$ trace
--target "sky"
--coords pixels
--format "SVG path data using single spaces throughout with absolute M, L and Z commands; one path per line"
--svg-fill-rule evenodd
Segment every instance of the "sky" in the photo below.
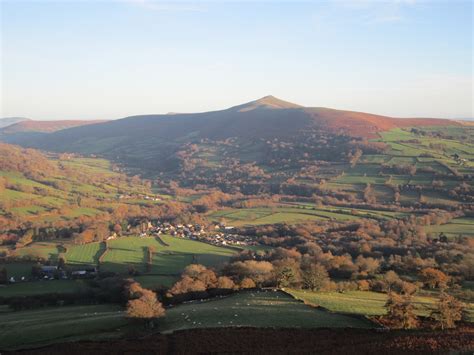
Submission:
M 1 22 L 1 84 L 0 117 L 20 116 L 44 120 L 71 119 L 115 119 L 132 115 L 174 112 L 196 112 L 222 109 L 270 95 L 305 106 L 344 109 L 401 117 L 433 117 L 464 118 L 473 117 L 473 2 L 457 0 L 435 1 L 408 0 L 246 1 L 202 1 L 198 2 L 137 0 L 110 1 L 104 0 L 48 1 L 0 0 Z

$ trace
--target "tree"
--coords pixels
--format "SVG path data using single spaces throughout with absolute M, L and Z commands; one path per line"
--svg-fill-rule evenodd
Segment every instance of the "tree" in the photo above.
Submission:
M 411 296 L 408 295 L 402 296 L 393 292 L 391 292 L 385 305 L 387 309 L 387 319 L 390 321 L 391 327 L 399 329 L 410 329 L 416 327 L 418 323 L 417 317 L 414 313 L 414 307 L 411 300 Z
M 240 288 L 245 289 L 255 288 L 256 286 L 255 282 L 250 278 L 246 277 L 248 278 L 244 278 L 240 283 Z
M 165 315 L 165 310 L 162 305 L 157 299 L 155 293 L 149 290 L 143 289 L 140 292 L 140 297 L 137 299 L 129 300 L 127 304 L 127 317 L 137 319 L 147 320 L 149 326 L 152 327 L 154 326 L 154 320 Z
M 248 277 L 252 279 L 254 282 L 260 286 L 263 284 L 269 282 L 273 275 L 273 266 L 270 262 L 264 261 L 247 260 L 242 262 L 240 261 L 228 265 L 227 270 L 230 274 L 230 275 L 234 275 L 241 279 Z
M 197 292 L 206 291 L 206 284 L 199 280 L 196 280 L 186 275 L 184 275 L 179 281 L 175 283 L 173 287 L 169 290 L 170 295 L 175 295 L 187 293 L 192 292 Z
M 328 273 L 325 267 L 320 264 L 312 264 L 303 271 L 303 283 L 304 287 L 313 291 L 321 290 L 325 288 L 328 284 L 330 280 Z
M 444 288 L 446 287 L 449 280 L 449 277 L 441 271 L 433 268 L 426 268 L 421 271 L 420 277 L 421 276 L 422 281 L 426 287 L 431 288 Z
M 386 272 L 383 278 L 384 283 L 385 285 L 385 289 L 387 293 L 390 293 L 393 289 L 395 287 L 402 284 L 402 281 L 396 272 L 395 272 L 391 270 Z
M 300 272 L 300 267 L 298 261 L 291 259 L 285 259 L 281 260 L 276 260 L 274 263 L 274 270 L 276 282 L 278 287 L 290 287 L 295 286 L 299 283 L 301 279 Z
M 186 266 L 183 272 L 183 275 L 186 275 L 192 278 L 196 278 L 202 271 L 206 270 L 206 267 L 200 264 L 189 264 L 191 265 Z
M 220 276 L 217 281 L 217 288 L 222 289 L 234 289 L 235 287 L 233 280 L 226 276 Z
M 281 288 L 288 287 L 294 284 L 296 280 L 296 275 L 294 269 L 289 266 L 281 266 L 283 267 L 279 267 L 276 271 L 276 276 L 277 286 Z
M 431 311 L 431 316 L 437 321 L 441 329 L 455 328 L 456 322 L 462 319 L 464 309 L 464 305 L 458 300 L 454 297 L 450 295 L 445 292 L 442 292 L 439 301 L 438 300 L 435 310 Z

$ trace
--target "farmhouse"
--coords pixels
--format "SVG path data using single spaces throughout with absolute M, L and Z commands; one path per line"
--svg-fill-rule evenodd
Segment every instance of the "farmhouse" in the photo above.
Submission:
M 49 276 L 53 277 L 56 272 L 57 272 L 58 268 L 57 266 L 41 266 L 41 271 L 40 269 L 41 276 Z

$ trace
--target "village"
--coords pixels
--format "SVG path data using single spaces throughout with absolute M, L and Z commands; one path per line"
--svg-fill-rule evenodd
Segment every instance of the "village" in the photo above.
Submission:
M 202 225 L 196 224 L 176 224 L 158 221 L 142 221 L 137 227 L 129 229 L 124 235 L 134 235 L 138 234 L 141 237 L 159 237 L 162 233 L 176 237 L 190 239 L 218 246 L 237 247 L 258 245 L 257 241 L 249 236 L 238 234 L 236 233 L 237 229 L 232 226 L 228 226 L 221 224 L 215 224 L 207 231 Z M 118 238 L 117 234 L 113 233 L 107 240 Z

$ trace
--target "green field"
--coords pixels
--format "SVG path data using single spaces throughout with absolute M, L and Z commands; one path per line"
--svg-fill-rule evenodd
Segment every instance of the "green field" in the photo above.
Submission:
M 166 316 L 158 321 L 158 330 L 162 332 L 171 332 L 183 329 L 214 327 L 238 327 L 243 326 L 262 327 L 308 328 L 333 327 L 371 328 L 375 325 L 363 317 L 357 317 L 333 313 L 308 306 L 281 291 L 246 291 L 227 297 L 188 303 L 167 309 Z M 35 347 L 60 342 L 84 340 L 98 340 L 123 337 L 132 329 L 120 307 L 112 305 L 87 305 L 85 306 L 67 306 L 14 312 L 4 311 L 0 312 L 0 349 L 9 349 Z
M 401 212 L 395 212 L 379 210 L 373 210 L 357 208 L 348 208 L 333 206 L 316 207 L 315 204 L 304 202 L 293 202 L 289 203 L 282 203 L 277 207 L 268 207 L 231 209 L 227 209 L 211 212 L 207 217 L 212 221 L 218 222 L 223 220 L 229 225 L 239 226 L 248 225 L 258 225 L 282 223 L 298 223 L 312 221 L 335 220 L 344 222 L 361 218 L 371 218 L 379 220 L 404 217 L 408 214 Z M 384 193 L 382 190 L 378 193 Z
M 50 168 L 43 177 L 28 177 L 18 171 L 0 171 L 0 177 L 5 177 L 10 185 L 0 195 L 0 204 L 5 204 L 11 217 L 34 222 L 51 222 L 74 219 L 81 216 L 92 216 L 103 213 L 103 207 L 112 208 L 118 204 L 130 204 L 153 205 L 161 202 L 150 200 L 142 200 L 138 197 L 144 194 L 153 195 L 147 188 L 140 184 L 129 184 L 124 175 L 114 170 L 112 164 L 107 160 L 95 158 L 83 158 L 77 157 L 62 159 L 57 156 L 45 155 Z M 74 203 L 79 198 L 97 198 L 93 207 L 78 206 Z M 126 199 L 118 201 L 117 197 L 120 192 L 137 197 L 129 201 Z M 0 214 L 7 212 L 0 209 Z
M 120 337 L 124 333 L 119 329 L 129 323 L 123 316 L 123 311 L 116 305 L 88 305 L 86 306 L 69 306 L 14 312 L 0 312 L 0 349 L 28 348 L 58 342 L 81 340 L 97 340 L 114 337 Z
M 457 218 L 452 220 L 448 223 L 441 225 L 436 225 L 427 227 L 427 232 L 431 234 L 435 237 L 438 237 L 441 233 L 449 237 L 456 237 L 460 236 L 469 237 L 474 237 L 474 217 L 465 217 L 463 218 Z
M 337 292 L 314 292 L 302 290 L 290 290 L 289 292 L 296 298 L 308 302 L 309 304 L 318 305 L 334 312 L 372 316 L 385 314 L 386 310 L 384 306 L 387 299 L 387 294 L 368 291 L 347 291 L 343 293 Z M 425 296 L 415 296 L 413 301 L 415 305 L 416 313 L 427 317 L 436 303 L 436 298 Z M 470 319 L 474 322 L 474 304 L 469 304 Z
M 66 250 L 64 257 L 68 267 L 95 266 L 99 264 L 99 257 L 104 254 L 100 263 L 100 270 L 114 272 L 128 276 L 129 268 L 133 267 L 141 275 L 136 277 L 145 287 L 154 288 L 161 286 L 169 287 L 174 284 L 186 266 L 192 263 L 198 263 L 210 267 L 221 267 L 231 256 L 235 254 L 236 250 L 191 240 L 164 235 L 160 237 L 162 242 L 158 241 L 155 237 L 122 237 L 108 242 L 108 249 L 105 253 L 105 243 L 91 243 L 83 245 L 75 245 L 65 244 Z M 53 281 L 28 282 L 13 284 L 0 288 L 0 296 L 31 295 L 52 292 L 68 293 L 74 290 L 74 286 L 78 286 L 71 280 L 51 280 Z M 36 253 L 47 255 L 48 250 L 53 257 L 48 258 L 56 261 L 59 251 L 55 243 L 46 242 L 42 243 L 34 243 L 18 251 L 24 251 L 24 255 L 30 255 Z M 6 267 L 8 277 L 14 276 L 19 281 L 22 276 L 30 279 L 33 263 L 11 263 L 2 265 L 0 267 Z M 149 271 L 146 264 L 148 247 L 154 247 L 153 259 Z
M 213 327 L 234 327 L 241 326 L 264 327 L 286 327 L 307 328 L 330 327 L 347 327 L 362 328 L 373 327 L 372 323 L 365 319 L 348 316 L 329 312 L 308 306 L 296 300 L 283 292 L 265 291 L 246 291 L 224 298 L 200 302 L 194 302 L 185 304 L 169 309 L 166 316 L 160 323 L 159 327 L 160 331 L 169 332 L 183 329 Z
M 34 264 L 35 263 L 9 263 L 5 264 L 0 264 L 0 268 L 6 267 L 7 273 L 8 278 L 13 277 L 14 277 L 19 280 L 22 276 L 23 277 L 27 278 L 31 276 L 32 268 Z
M 153 247 L 155 250 L 149 274 L 167 275 L 174 276 L 179 275 L 188 264 L 197 263 L 212 267 L 218 267 L 228 260 L 235 252 L 234 250 L 215 246 L 200 242 L 165 235 L 160 237 L 162 241 L 169 246 L 166 246 L 153 237 L 140 238 L 138 237 L 122 237 L 108 242 L 108 249 L 102 258 L 101 271 L 112 271 L 120 273 L 126 273 L 131 265 L 140 272 L 145 272 L 146 253 L 147 247 Z
M 59 252 L 57 242 L 36 242 L 25 247 L 17 249 L 15 252 L 16 255 L 22 257 L 29 257 L 34 260 L 38 258 L 43 258 L 41 259 L 47 260 L 56 261 Z
M 231 209 L 227 209 L 213 212 L 208 215 L 209 219 L 216 222 L 224 220 L 229 224 L 237 226 L 248 225 L 258 225 L 284 223 L 296 223 L 312 221 L 320 221 L 332 219 L 342 221 L 353 220 L 359 217 L 340 211 L 335 208 L 320 208 L 312 207 L 307 204 L 287 204 L 286 206 L 270 207 Z
M 96 243 L 90 243 L 83 245 L 72 245 L 67 247 L 67 251 L 65 254 L 65 260 L 68 265 L 97 265 L 100 255 L 104 252 L 105 248 L 104 243 L 94 242 Z
M 41 281 L 22 282 L 18 282 L 14 284 L 10 284 L 7 286 L 0 286 L 0 297 L 8 297 L 27 296 L 52 293 L 74 293 L 86 288 L 87 287 L 82 280 L 39 280 Z

